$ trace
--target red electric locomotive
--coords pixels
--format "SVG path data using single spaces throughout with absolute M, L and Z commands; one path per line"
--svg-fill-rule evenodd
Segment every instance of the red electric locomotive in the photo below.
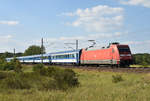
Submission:
M 100 64 L 104 65 L 108 64 L 113 66 L 117 65 L 115 66 L 129 66 L 132 62 L 132 58 L 130 49 L 128 45 L 122 45 L 118 43 L 112 43 L 106 48 L 103 47 L 102 49 L 91 48 L 83 49 L 82 50 L 80 58 L 80 64 L 95 64 L 100 65 Z

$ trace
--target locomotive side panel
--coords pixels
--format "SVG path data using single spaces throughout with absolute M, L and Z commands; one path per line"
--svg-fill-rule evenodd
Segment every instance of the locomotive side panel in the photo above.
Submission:
M 107 48 L 109 49 L 105 49 L 91 50 L 87 50 L 83 49 L 82 51 L 81 60 L 81 64 L 116 64 L 117 62 L 116 58 L 115 57 L 114 59 L 115 55 L 113 56 L 114 53 L 113 53 L 111 48 Z

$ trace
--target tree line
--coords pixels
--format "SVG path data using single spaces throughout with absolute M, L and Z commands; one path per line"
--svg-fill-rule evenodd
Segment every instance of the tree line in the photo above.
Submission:
M 31 45 L 33 46 L 29 46 L 24 52 L 25 53 L 19 52 L 20 53 L 15 53 L 15 54 L 10 52 L 0 53 L 0 59 L 1 59 L 12 57 L 16 57 L 25 56 L 32 55 L 41 54 L 43 53 L 41 52 L 46 53 L 45 51 L 45 47 L 40 48 L 42 47 L 35 45 Z M 44 51 L 41 51 L 42 50 Z
M 150 54 L 146 53 L 139 53 L 137 54 L 133 54 L 132 58 L 133 56 L 133 64 L 140 65 L 150 65 Z

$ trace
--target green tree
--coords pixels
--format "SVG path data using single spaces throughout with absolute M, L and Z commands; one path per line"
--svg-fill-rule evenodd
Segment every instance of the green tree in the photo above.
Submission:
M 146 53 L 141 53 L 143 54 L 134 54 L 133 57 L 133 62 L 134 64 L 143 65 L 150 65 L 150 54 Z
M 42 52 L 42 48 L 40 46 L 32 45 L 33 46 L 29 46 L 29 48 L 25 50 L 24 55 L 24 56 L 31 55 L 41 54 Z M 43 47 L 43 53 L 45 53 L 45 47 Z
M 14 55 L 14 53 L 8 52 L 4 52 L 6 53 L 0 53 L 0 58 L 3 59 L 7 58 L 15 56 Z M 16 58 L 17 57 L 22 56 L 24 54 L 20 52 L 21 53 L 15 53 Z
M 13 57 L 13 53 L 5 52 L 6 53 L 1 53 L 0 56 L 0 58 L 4 58 Z

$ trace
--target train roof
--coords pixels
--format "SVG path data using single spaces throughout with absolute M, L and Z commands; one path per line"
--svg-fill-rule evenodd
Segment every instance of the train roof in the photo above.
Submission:
M 43 55 L 44 56 L 50 56 L 56 54 L 63 54 L 72 53 L 79 52 L 81 50 L 79 49 L 77 50 L 71 50 L 67 51 L 55 52 L 44 54 Z M 43 54 L 37 54 L 39 55 L 34 55 L 26 56 L 16 57 L 17 59 L 28 58 L 39 57 L 43 56 L 41 55 Z M 5 58 L 8 59 L 13 59 L 14 57 L 10 57 L 12 58 Z
M 37 57 L 41 57 L 43 55 L 41 54 L 37 54 L 39 55 L 33 55 L 27 56 L 15 57 L 19 59 L 24 58 L 30 58 Z M 43 54 L 44 57 L 45 56 L 50 56 L 49 52 L 48 54 Z M 5 58 L 8 59 L 12 59 L 13 57 L 9 58 Z
M 110 48 L 110 47 L 115 45 L 120 46 L 129 46 L 125 44 L 120 44 L 117 42 L 113 42 L 115 43 L 111 43 L 106 47 L 91 47 L 85 48 L 86 51 L 91 50 L 103 49 L 107 49 Z
M 62 54 L 73 53 L 78 52 L 82 49 L 77 49 L 79 50 L 70 50 L 66 51 L 56 52 L 50 53 L 51 55 L 56 54 Z

